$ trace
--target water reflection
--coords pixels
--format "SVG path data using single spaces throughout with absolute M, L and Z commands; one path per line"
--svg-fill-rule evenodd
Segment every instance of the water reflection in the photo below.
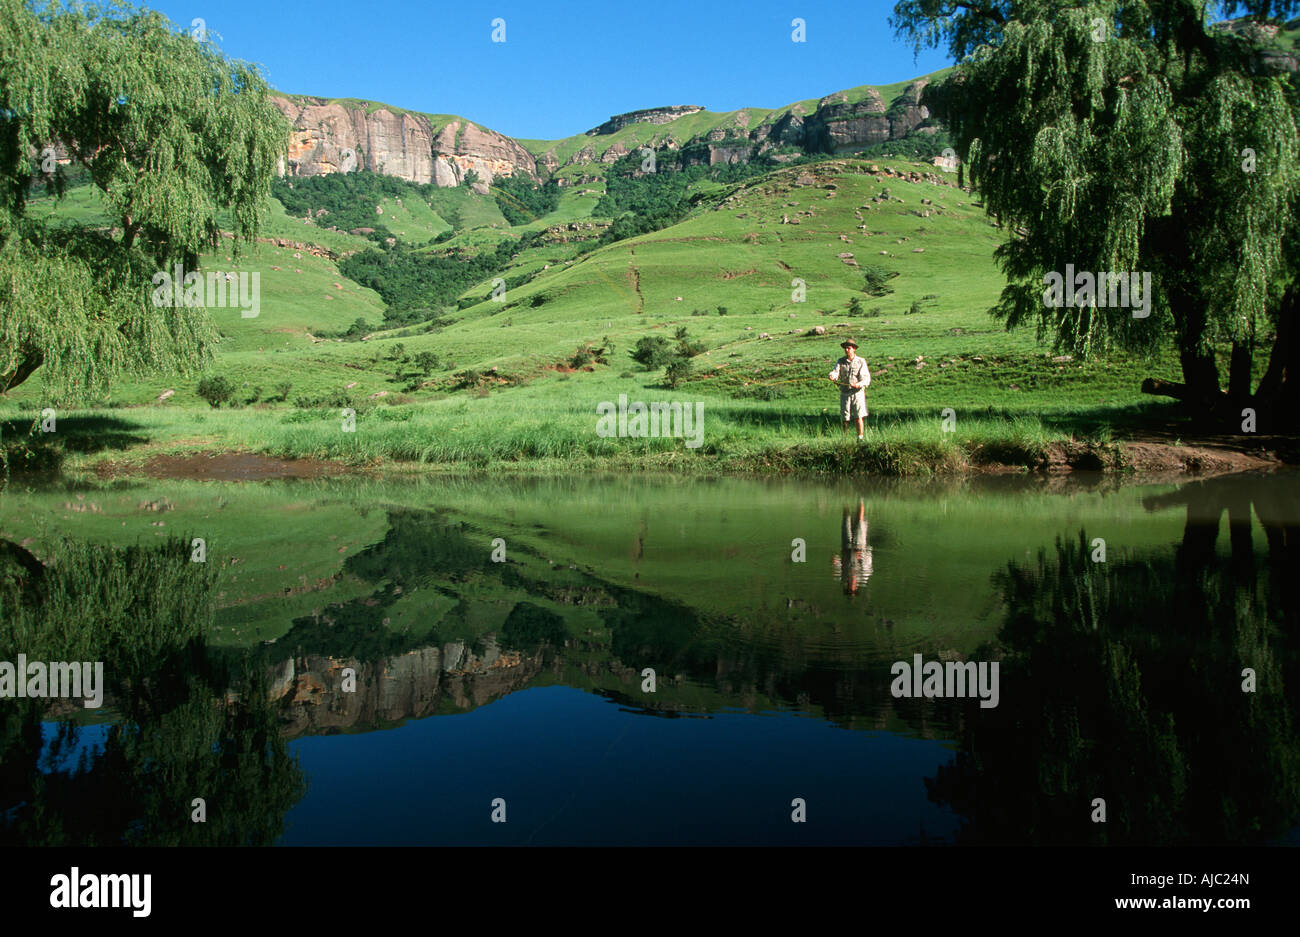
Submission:
M 103 661 L 115 721 L 106 727 L 80 724 L 79 703 L 24 699 L 4 700 L 0 742 L 0 843 L 36 845 L 248 845 L 273 843 L 282 832 L 285 813 L 304 791 L 304 779 L 288 752 L 256 668 L 227 669 L 211 658 L 202 635 L 211 624 L 211 594 L 215 570 L 191 561 L 187 541 L 176 540 L 153 547 L 117 548 L 66 542 L 39 564 L 20 544 L 6 543 L 7 562 L 0 583 L 0 647 L 44 660 Z M 194 823 L 195 798 L 202 799 L 208 821 Z M 42 721 L 54 718 L 52 731 L 42 731 Z
M 859 499 L 856 509 L 846 506 L 843 510 L 841 529 L 841 550 L 839 555 L 832 558 L 832 568 L 836 577 L 842 581 L 845 595 L 856 596 L 860 588 L 864 587 L 872 574 L 872 551 L 868 541 L 868 523 L 866 518 L 865 499 Z
M 673 490 L 676 511 L 600 518 L 585 563 L 557 561 L 553 540 L 583 519 L 553 508 L 545 525 L 447 506 L 366 503 L 358 515 L 378 522 L 378 535 L 339 559 L 315 603 L 269 641 L 214 644 L 213 589 L 236 581 L 229 567 L 191 563 L 185 539 L 125 549 L 68 539 L 38 558 L 19 542 L 0 540 L 0 655 L 107 661 L 110 712 L 96 724 L 70 707 L 0 700 L 0 840 L 11 843 L 267 843 L 337 828 L 345 800 L 362 842 L 489 842 L 480 826 L 404 826 L 395 817 L 423 812 L 405 798 L 400 753 L 427 759 L 425 785 L 456 783 L 467 804 L 505 782 L 483 745 L 532 750 L 534 791 L 563 790 L 570 769 L 620 786 L 549 831 L 582 828 L 578 841 L 628 841 L 626 804 L 696 842 L 784 841 L 789 825 L 757 826 L 743 814 L 816 775 L 820 816 L 840 818 L 816 835 L 833 842 L 1202 843 L 1276 841 L 1300 816 L 1300 741 L 1296 737 L 1297 491 L 1294 479 L 1226 478 L 1134 497 L 1126 534 L 1109 533 L 1104 562 L 1097 559 L 1098 522 L 1055 521 L 1056 545 L 1024 557 L 1021 501 L 1006 497 L 1004 529 L 971 522 L 974 500 L 874 499 L 869 531 L 866 500 L 810 491 L 793 505 L 794 529 L 823 531 L 835 578 L 787 564 L 789 537 L 771 535 L 773 558 L 732 594 L 694 586 L 718 572 L 710 565 L 664 557 L 663 531 L 681 527 L 690 546 L 741 569 L 748 555 L 713 487 L 693 501 Z M 894 699 L 889 664 L 916 653 L 934 660 L 1001 661 L 1000 705 L 982 710 L 977 699 Z M 941 609 L 958 622 L 987 602 L 996 625 L 965 638 L 949 622 L 901 621 L 909 606 Z M 686 758 L 693 765 L 671 797 L 641 762 Z M 1133 534 L 1168 518 L 1181 511 L 1180 540 Z M 608 543 L 634 543 L 631 573 L 605 561 Z M 807 733 L 825 725 L 858 730 L 843 749 Z M 682 728 L 648 732 L 631 725 L 646 716 L 677 718 Z M 468 735 L 446 716 L 495 713 Z M 331 758 L 315 759 L 307 740 L 334 736 Z M 495 563 L 487 543 L 504 532 L 510 560 Z M 193 797 L 206 799 L 208 823 L 191 823 Z M 781 598 L 755 613 L 752 598 L 766 589 Z M 868 777 L 887 803 L 861 804 Z M 1094 799 L 1105 799 L 1106 823 L 1092 823 Z M 623 738 L 649 748 L 617 755 Z M 722 778 L 733 796 L 710 802 Z M 1074 511 L 1064 496 L 1045 510 Z M 357 764 L 374 776 L 358 787 Z M 540 691 L 571 687 L 561 700 Z M 575 734 L 593 744 L 570 751 Z
M 1294 486 L 1261 486 L 1253 479 L 1225 478 L 1194 483 L 1142 502 L 1147 509 L 1185 508 L 1183 539 L 1170 550 L 1140 551 L 1098 562 L 1087 532 L 1040 553 L 1033 563 L 1012 562 L 994 577 L 1008 608 L 998 640 L 1005 690 L 998 710 L 968 710 L 959 755 L 926 781 L 933 801 L 950 805 L 968 820 L 959 838 L 962 842 L 1227 843 L 1270 841 L 1282 836 L 1300 814 L 1300 741 L 1296 733 L 1295 583 L 1299 513 Z M 1257 557 L 1253 536 L 1256 517 L 1268 546 L 1266 557 Z M 1092 799 L 1105 800 L 1107 822 L 1090 822 Z M 1221 518 L 1228 516 L 1227 556 L 1219 551 Z

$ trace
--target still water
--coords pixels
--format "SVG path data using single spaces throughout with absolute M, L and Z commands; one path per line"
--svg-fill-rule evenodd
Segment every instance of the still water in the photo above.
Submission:
M 88 709 L 80 699 L 0 698 L 0 843 L 77 844 L 1183 844 L 1295 842 L 1300 803 L 1299 673 L 1300 475 L 1282 472 L 1148 486 L 1096 480 L 915 483 L 663 479 L 200 482 L 162 481 L 8 489 L 0 498 L 0 660 L 103 662 L 103 706 Z

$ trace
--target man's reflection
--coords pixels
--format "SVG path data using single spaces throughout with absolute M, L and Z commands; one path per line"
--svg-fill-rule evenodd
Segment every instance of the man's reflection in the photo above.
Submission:
M 836 576 L 842 580 L 845 594 L 855 596 L 861 587 L 865 586 L 872 573 L 872 552 L 868 542 L 868 525 L 865 515 L 865 503 L 861 498 L 856 510 L 847 506 L 843 510 L 841 536 L 841 554 L 832 558 L 832 566 Z

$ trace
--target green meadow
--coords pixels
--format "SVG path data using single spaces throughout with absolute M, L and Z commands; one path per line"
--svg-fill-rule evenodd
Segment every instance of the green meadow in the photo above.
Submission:
M 328 218 L 292 218 L 272 199 L 259 243 L 226 243 L 202 259 L 203 270 L 259 272 L 262 302 L 256 319 L 233 307 L 209 310 L 222 334 L 219 352 L 209 372 L 234 384 L 234 399 L 214 409 L 196 393 L 201 374 L 121 382 L 101 401 L 58 407 L 60 430 L 45 437 L 69 470 L 86 470 L 107 456 L 122 470 L 164 453 L 234 449 L 282 457 L 332 459 L 354 466 L 425 467 L 452 471 L 491 466 L 550 472 L 611 467 L 713 472 L 946 473 L 986 463 L 1024 469 L 1042 464 L 1051 446 L 1075 442 L 1112 467 L 1123 460 L 1111 442 L 1145 421 L 1169 418 L 1168 407 L 1138 393 L 1143 377 L 1178 377 L 1173 348 L 1149 360 L 1118 354 L 1087 361 L 1056 355 L 1029 331 L 1007 332 L 987 314 L 1004 284 L 992 254 L 1004 236 L 953 174 L 907 160 L 842 158 L 779 169 L 735 184 L 698 181 L 687 217 L 663 229 L 601 246 L 596 239 L 609 221 L 590 214 L 604 190 L 600 182 L 565 186 L 555 211 L 512 228 L 492 199 L 462 187 L 380 200 L 383 224 L 414 251 L 470 256 L 531 232 L 551 232 L 517 252 L 499 276 L 508 289 L 494 297 L 494 277 L 475 283 L 428 321 L 386 324 L 384 298 L 340 273 L 341 258 L 374 245 L 367 238 L 328 228 Z M 596 407 L 621 395 L 632 401 L 699 401 L 704 407 L 704 443 L 693 450 L 674 438 L 602 438 L 596 434 Z M 867 441 L 844 438 L 838 421 L 838 392 L 825 378 L 847 336 L 856 338 L 872 372 Z M 647 371 L 630 356 L 638 340 L 655 335 L 674 343 L 681 329 L 702 350 L 671 387 L 662 368 Z M 81 186 L 59 201 L 37 199 L 32 212 L 53 222 L 108 225 L 91 188 Z M 22 435 L 48 401 L 37 378 L 0 400 L 0 415 L 10 440 Z M 342 408 L 356 411 L 355 432 L 343 431 Z M 867 292 L 867 270 L 876 270 L 884 287 Z M 421 352 L 437 356 L 435 368 L 414 365 Z M 366 334 L 337 338 L 360 318 Z

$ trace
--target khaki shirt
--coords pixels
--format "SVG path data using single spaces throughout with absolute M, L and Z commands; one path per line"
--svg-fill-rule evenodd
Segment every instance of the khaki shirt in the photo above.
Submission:
M 860 355 L 856 355 L 851 363 L 845 355 L 839 358 L 834 369 L 830 375 L 831 379 L 840 382 L 840 388 L 842 395 L 850 395 L 861 392 L 861 388 L 856 391 L 846 385 L 853 383 L 861 384 L 864 389 L 870 382 L 870 375 L 865 359 Z

